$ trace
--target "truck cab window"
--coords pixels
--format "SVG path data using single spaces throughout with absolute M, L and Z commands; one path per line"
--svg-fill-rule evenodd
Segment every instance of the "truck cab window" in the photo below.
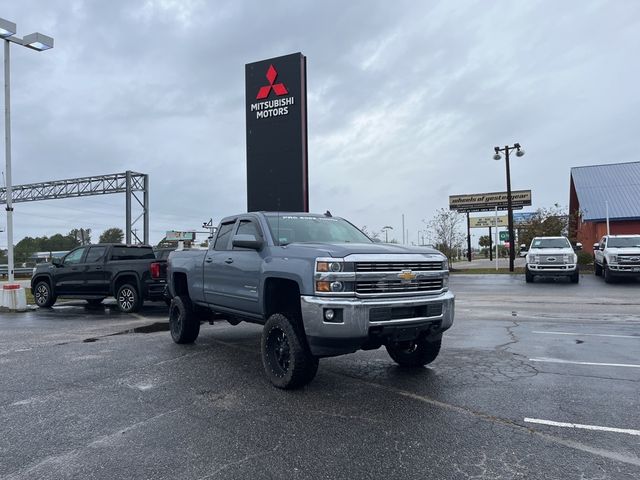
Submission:
M 103 261 L 106 251 L 107 247 L 103 246 L 94 246 L 90 247 L 89 251 L 85 260 L 85 263 L 95 263 Z
M 86 248 L 80 248 L 71 252 L 64 258 L 63 263 L 66 266 L 80 263 L 81 261 Z
M 239 234 L 246 234 L 253 235 L 256 239 L 260 239 L 262 236 L 258 229 L 257 225 L 253 221 L 247 220 L 241 220 L 238 229 L 236 233 Z
M 236 221 L 222 224 L 216 238 L 214 246 L 214 250 L 227 250 L 231 233 L 234 225 Z

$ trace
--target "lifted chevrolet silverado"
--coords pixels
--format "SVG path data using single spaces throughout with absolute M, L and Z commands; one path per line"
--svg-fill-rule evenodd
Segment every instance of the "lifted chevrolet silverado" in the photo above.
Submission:
M 376 349 L 384 345 L 392 359 L 401 366 L 414 367 L 426 365 L 438 356 L 443 332 L 452 326 L 454 315 L 454 296 L 448 289 L 448 262 L 444 255 L 434 249 L 375 243 L 346 220 L 335 217 L 302 213 L 270 213 L 261 212 L 237 215 L 223 219 L 208 250 L 173 251 L 168 260 L 168 286 L 172 300 L 169 313 L 171 336 L 176 343 L 190 343 L 195 341 L 199 333 L 201 321 L 223 319 L 233 324 L 245 321 L 264 325 L 261 342 L 262 361 L 266 375 L 277 388 L 294 388 L 310 382 L 317 372 L 319 358 L 351 353 L 361 349 Z

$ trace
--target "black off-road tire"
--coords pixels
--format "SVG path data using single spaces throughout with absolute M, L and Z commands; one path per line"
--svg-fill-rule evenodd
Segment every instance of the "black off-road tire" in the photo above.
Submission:
M 571 275 L 570 279 L 571 281 L 571 283 L 579 283 L 579 271 L 578 273 L 577 269 L 575 273 Z
M 104 298 L 98 298 L 96 299 L 86 299 L 87 302 L 89 306 L 96 307 L 102 304 Z
M 56 301 L 56 297 L 53 293 L 49 283 L 45 280 L 37 282 L 33 290 L 34 299 L 37 306 L 43 308 L 48 308 L 52 306 Z
M 261 343 L 262 360 L 265 372 L 268 378 L 275 387 L 283 389 L 291 389 L 300 387 L 309 383 L 316 375 L 319 363 L 317 358 L 312 355 L 309 349 L 304 332 L 298 322 L 295 314 L 285 314 L 277 313 L 270 316 L 264 326 Z
M 421 367 L 434 361 L 437 357 L 439 353 L 441 345 L 441 337 L 432 340 L 428 337 L 424 337 L 411 342 L 404 342 L 400 344 L 393 344 L 385 346 L 390 357 L 398 364 L 403 367 Z
M 142 302 L 138 290 L 133 284 L 125 283 L 119 287 L 116 293 L 116 300 L 119 310 L 124 313 L 130 313 L 138 311 L 142 307 Z
M 187 296 L 177 296 L 172 299 L 169 311 L 169 319 L 171 336 L 174 342 L 180 344 L 186 344 L 193 343 L 198 337 L 200 329 L 200 322 L 194 313 L 191 301 Z
M 594 272 L 595 276 L 602 276 L 602 266 L 594 262 Z
M 533 283 L 534 281 L 534 275 L 532 274 L 527 270 L 525 270 L 525 279 L 526 283 Z

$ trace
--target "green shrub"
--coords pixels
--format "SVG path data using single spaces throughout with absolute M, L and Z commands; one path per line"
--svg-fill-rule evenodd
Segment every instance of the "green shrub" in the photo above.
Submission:
M 593 263 L 593 254 L 589 252 L 584 251 L 580 251 L 578 252 L 577 253 L 578 261 L 578 265 L 589 265 Z

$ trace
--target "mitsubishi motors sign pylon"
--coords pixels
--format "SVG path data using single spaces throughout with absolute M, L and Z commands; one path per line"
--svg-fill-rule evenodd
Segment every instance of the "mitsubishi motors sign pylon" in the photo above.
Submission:
M 247 164 L 247 211 L 273 211 L 308 212 L 307 105 L 306 96 L 306 58 L 301 52 L 245 65 L 246 132 Z

